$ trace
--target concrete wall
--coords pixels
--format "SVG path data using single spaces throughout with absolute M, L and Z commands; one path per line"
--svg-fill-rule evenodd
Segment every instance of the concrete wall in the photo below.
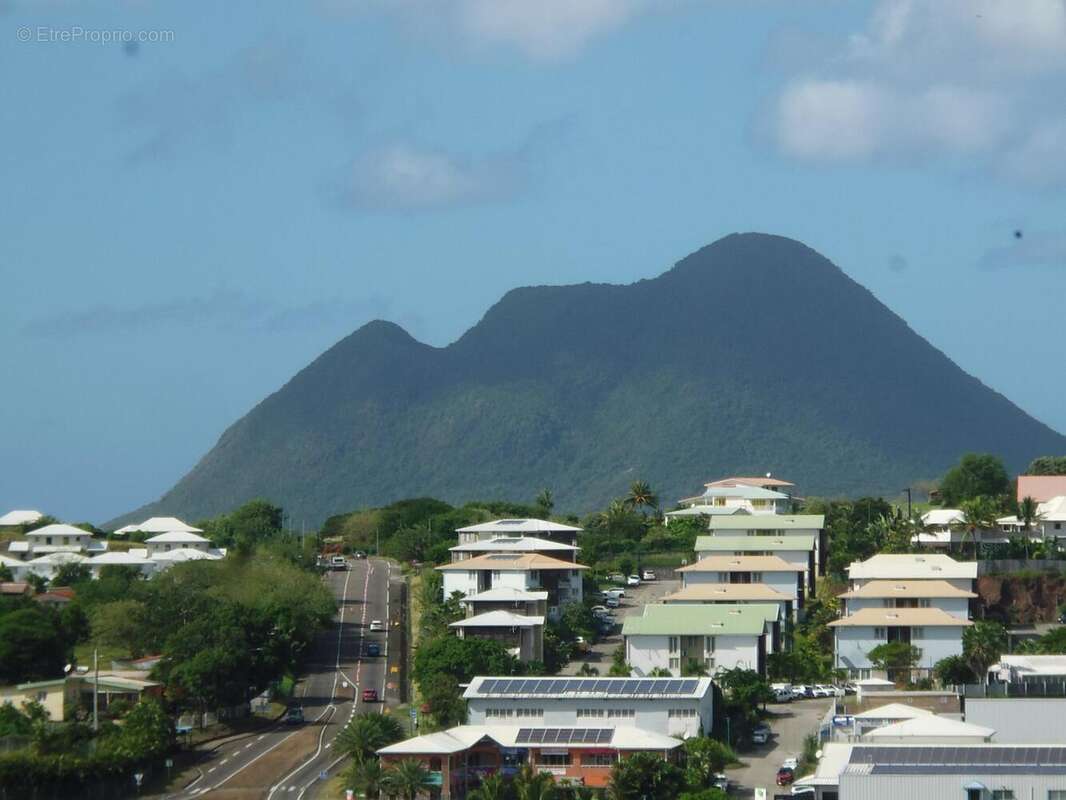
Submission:
M 673 675 L 680 676 L 681 670 L 684 664 L 679 647 L 678 651 L 673 653 L 669 652 L 669 637 L 664 635 L 636 635 L 626 637 L 626 649 L 627 661 L 640 675 L 645 675 L 655 668 L 669 669 Z M 759 638 L 750 636 L 715 636 L 715 670 L 738 668 L 757 669 L 758 664 Z M 671 666 L 671 659 L 677 659 L 677 666 Z
M 992 728 L 997 732 L 993 737 L 993 742 L 1007 744 L 1048 744 L 1062 741 L 1066 714 L 1066 698 L 980 698 L 966 697 L 964 704 L 966 722 Z
M 783 593 L 795 602 L 798 598 L 797 581 L 797 572 L 763 572 L 760 582 Z M 689 572 L 683 573 L 683 586 L 728 583 L 728 573 L 713 572 Z
M 930 598 L 929 607 L 942 609 L 953 616 L 960 619 L 969 619 L 969 600 L 965 598 Z M 852 614 L 863 608 L 876 608 L 881 609 L 885 608 L 884 598 L 850 598 L 846 600 L 848 615 Z
M 1066 775 L 1026 775 L 967 772 L 963 774 L 939 774 L 931 775 L 901 774 L 861 775 L 845 773 L 840 776 L 840 800 L 899 800 L 903 798 L 938 800 L 964 800 L 963 784 L 976 780 L 991 790 L 985 793 L 982 800 L 991 799 L 993 789 L 1013 789 L 1015 800 L 1047 800 L 1049 789 L 1066 790 Z

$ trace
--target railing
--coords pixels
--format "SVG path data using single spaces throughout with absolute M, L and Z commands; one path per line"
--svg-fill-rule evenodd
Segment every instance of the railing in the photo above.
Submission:
M 970 684 L 960 687 L 962 696 L 969 698 L 1066 698 L 1066 680 L 1029 680 L 1008 683 Z

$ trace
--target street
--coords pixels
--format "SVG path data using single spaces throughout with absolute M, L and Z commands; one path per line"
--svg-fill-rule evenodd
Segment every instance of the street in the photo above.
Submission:
M 395 610 L 390 619 L 390 563 L 382 559 L 351 560 L 351 570 L 326 573 L 324 578 L 338 599 L 336 624 L 317 638 L 306 672 L 298 684 L 292 705 L 301 704 L 306 722 L 295 726 L 278 723 L 265 732 L 237 737 L 205 753 L 199 777 L 182 790 L 167 796 L 176 800 L 204 797 L 216 800 L 312 796 L 322 773 L 335 768 L 342 759 L 331 752 L 333 739 L 357 712 L 383 710 L 390 655 L 387 633 L 368 633 L 371 620 L 387 621 L 389 630 L 399 617 Z M 378 641 L 382 655 L 374 658 L 362 657 L 366 642 Z M 362 690 L 376 689 L 380 702 L 363 703 Z

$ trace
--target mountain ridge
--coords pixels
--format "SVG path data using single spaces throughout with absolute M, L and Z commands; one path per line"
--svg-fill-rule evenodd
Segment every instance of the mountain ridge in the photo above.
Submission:
M 797 481 L 805 492 L 822 494 L 895 493 L 910 481 L 937 477 L 966 449 L 999 452 L 1011 468 L 1020 469 L 1033 456 L 1066 448 L 1066 439 L 964 371 L 833 263 L 802 243 L 765 233 L 732 234 L 688 255 L 662 274 L 624 285 L 596 283 L 512 288 L 453 343 L 439 348 L 420 342 L 397 324 L 380 319 L 367 323 L 329 348 L 224 432 L 215 447 L 161 499 L 114 521 L 166 512 L 197 518 L 226 510 L 253 496 L 267 496 L 311 522 L 358 507 L 426 493 L 455 501 L 481 497 L 531 498 L 543 485 L 553 487 L 560 508 L 584 512 L 623 492 L 629 479 L 648 478 L 670 503 L 719 473 L 772 469 Z

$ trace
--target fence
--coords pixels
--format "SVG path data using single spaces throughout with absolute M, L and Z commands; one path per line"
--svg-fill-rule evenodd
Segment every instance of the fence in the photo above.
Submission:
M 1061 572 L 1066 571 L 1066 560 L 1020 559 L 997 559 L 993 560 L 982 560 L 978 562 L 978 576 L 997 574 L 1005 574 L 1028 571 L 1035 572 Z
M 1061 679 L 1055 680 L 1025 679 L 1027 680 L 1007 683 L 971 684 L 962 687 L 963 697 L 970 698 L 1066 698 L 1066 680 Z

